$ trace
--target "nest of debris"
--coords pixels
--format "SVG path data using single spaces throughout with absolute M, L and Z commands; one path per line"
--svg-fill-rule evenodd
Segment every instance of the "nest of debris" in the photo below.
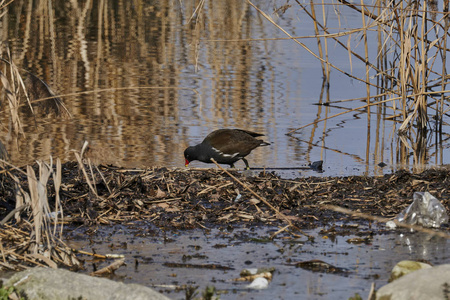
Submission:
M 288 180 L 279 177 L 273 172 L 241 172 L 236 170 L 212 169 L 172 169 L 157 167 L 143 170 L 87 165 L 80 162 L 67 162 L 59 167 L 48 166 L 50 173 L 59 176 L 51 176 L 37 187 L 38 196 L 45 192 L 48 210 L 40 216 L 44 222 L 40 241 L 36 242 L 37 229 L 35 222 L 38 215 L 34 208 L 35 204 L 17 206 L 17 193 L 21 194 L 23 199 L 34 193 L 30 180 L 39 182 L 40 178 L 30 179 L 31 169 L 7 171 L 11 176 L 3 175 L 0 202 L 1 250 L 0 268 L 18 269 L 33 265 L 54 265 L 79 266 L 76 257 L 76 249 L 71 249 L 64 244 L 61 226 L 71 225 L 88 227 L 101 225 L 126 224 L 136 221 L 150 222 L 164 231 L 219 227 L 236 227 L 251 223 L 256 225 L 277 226 L 294 236 L 303 235 L 302 230 L 348 222 L 367 222 L 354 215 L 330 210 L 330 206 L 338 206 L 356 212 L 362 212 L 367 215 L 388 218 L 394 217 L 410 203 L 415 191 L 428 191 L 440 200 L 447 209 L 449 205 L 449 176 L 447 170 L 431 170 L 418 174 L 401 171 L 388 175 L 371 177 L 361 176 L 339 177 L 306 177 Z M 32 169 L 42 176 L 42 163 Z

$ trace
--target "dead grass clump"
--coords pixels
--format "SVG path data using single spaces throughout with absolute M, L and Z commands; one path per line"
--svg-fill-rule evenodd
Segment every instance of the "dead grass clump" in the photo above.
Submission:
M 69 251 L 62 241 L 62 225 L 63 213 L 59 195 L 61 184 L 61 163 L 58 158 L 54 167 L 51 159 L 50 163 L 42 162 L 37 162 L 36 170 L 30 166 L 26 166 L 26 172 L 18 169 L 14 172 L 5 169 L 8 175 L 3 177 L 6 188 L 14 186 L 14 194 L 9 195 L 12 199 L 4 202 L 5 207 L 15 202 L 15 208 L 2 218 L 0 239 L 2 243 L 2 255 L 5 265 L 9 269 L 22 269 L 31 265 L 46 265 L 56 269 L 58 265 L 75 266 L 80 265 L 74 254 Z M 51 208 L 48 195 L 50 179 L 53 179 L 52 186 L 52 203 Z M 7 263 L 11 261 L 16 263 Z

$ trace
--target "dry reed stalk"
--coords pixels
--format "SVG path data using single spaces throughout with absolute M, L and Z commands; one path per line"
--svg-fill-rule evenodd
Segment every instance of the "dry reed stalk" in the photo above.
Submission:
M 21 186 L 19 180 L 16 176 L 9 173 L 10 177 L 14 180 L 15 184 L 15 190 L 16 206 L 15 210 L 18 210 L 15 214 L 15 218 L 16 222 L 20 222 L 21 218 L 20 216 L 21 214 L 21 210 L 23 209 L 18 209 L 24 207 L 26 205 L 27 207 L 31 205 L 31 200 L 29 194 L 24 191 Z
M 17 206 L 15 209 L 8 213 L 8 215 L 3 218 L 0 222 L 0 226 L 2 226 L 6 224 L 14 215 L 20 214 L 21 211 L 29 207 L 29 204 L 24 204 L 20 206 Z M 20 222 L 20 219 L 19 220 Z
M 108 183 L 102 172 L 100 170 L 96 164 L 95 167 L 97 171 L 97 172 L 101 177 L 103 181 L 105 184 L 106 188 L 107 188 L 109 193 L 112 194 L 112 192 Z
M 96 189 L 93 184 L 95 182 L 95 178 L 92 178 L 92 182 L 86 170 L 85 166 L 83 162 L 83 155 L 85 151 L 88 146 L 88 142 L 86 140 L 83 145 L 80 153 L 76 152 L 74 152 L 76 160 L 77 160 L 79 166 L 89 187 L 96 197 L 99 197 L 97 193 Z M 88 165 L 91 165 L 89 158 L 87 161 Z
M 328 58 L 324 59 L 322 46 L 321 41 L 322 40 L 318 37 L 320 33 L 319 32 L 318 23 L 316 22 L 317 18 L 316 16 L 314 6 L 315 8 L 314 2 L 311 0 L 310 3 L 312 17 L 314 21 L 314 27 L 315 33 L 317 37 L 317 42 L 319 54 L 320 60 L 321 58 L 321 63 L 323 75 L 324 80 L 329 80 L 327 76 L 327 68 L 328 64 L 325 64 L 324 61 L 328 61 Z
M 298 0 L 295 1 L 302 9 L 320 28 L 324 33 L 317 37 L 331 38 L 339 45 L 347 51 L 349 55 L 350 67 L 352 67 L 352 57 L 354 57 L 365 64 L 367 64 L 376 72 L 380 75 L 382 75 L 394 80 L 395 76 L 388 74 L 383 68 L 379 68 L 370 61 L 368 61 L 362 56 L 352 50 L 350 43 L 351 39 L 351 35 L 362 32 L 361 28 L 352 29 L 348 29 L 344 31 L 340 31 L 337 33 L 330 33 L 327 27 L 326 22 L 324 9 L 323 7 L 324 24 L 318 23 L 314 18 L 311 12 L 308 11 L 305 5 L 301 4 Z M 345 44 L 337 38 L 344 36 L 348 36 L 347 44 Z M 380 24 L 375 24 L 365 27 L 368 29 L 377 27 Z M 307 37 L 294 37 L 297 38 L 309 38 Z M 358 12 L 362 12 L 359 9 Z M 346 72 L 345 75 L 349 75 Z M 364 81 L 361 78 L 360 81 Z
M 10 4 L 15 0 L 8 0 L 10 1 L 5 0 L 1 0 L 0 3 L 0 10 L 2 10 L 6 8 L 6 7 Z M 0 18 L 2 17 L 5 12 L 2 12 L 2 15 L 1 13 Z
M 90 174 L 92 179 L 92 183 L 96 182 L 95 181 L 95 176 L 93 170 L 92 164 L 89 158 L 87 160 L 87 164 L 89 168 Z M 96 184 L 92 184 L 92 186 L 94 190 L 94 194 L 97 196 L 98 196 L 98 192 L 96 186 Z
M 364 19 L 365 17 L 366 16 L 374 20 L 378 20 L 379 18 L 379 17 L 366 9 L 366 4 L 365 6 L 362 2 L 361 9 L 359 8 L 355 5 L 345 0 L 337 0 L 346 6 L 360 13 Z
M 366 13 L 361 13 L 362 25 L 363 32 L 362 30 L 363 37 L 365 56 L 366 82 L 370 82 L 370 68 L 368 63 L 370 59 L 369 60 L 368 45 L 367 31 L 366 18 Z M 371 128 L 370 99 L 371 101 L 370 94 L 370 85 L 366 84 L 366 88 L 367 118 L 367 123 L 366 156 L 366 161 L 369 161 L 370 157 L 370 142 Z M 365 1 L 361 0 L 361 7 L 364 8 L 360 11 L 364 12 L 365 10 L 364 2 Z M 369 165 L 366 164 L 366 173 L 368 170 Z
M 387 115 L 386 110 L 386 104 L 377 104 L 377 117 L 375 139 L 374 161 L 376 165 L 375 170 L 381 170 L 381 168 L 378 169 L 378 163 L 384 162 L 385 136 L 385 125 L 386 123 L 383 117 Z M 384 43 L 383 37 L 385 33 L 380 29 L 382 25 L 379 24 L 377 32 L 377 69 L 386 69 L 387 63 L 387 50 L 383 47 Z M 377 95 L 382 94 L 383 90 L 387 89 L 389 80 L 384 76 L 376 76 L 377 86 L 380 86 L 382 88 L 377 88 Z M 382 0 L 377 0 L 376 4 L 377 8 L 378 20 L 380 20 L 381 24 L 384 24 L 385 15 L 382 11 Z M 386 99 L 385 94 L 384 96 L 376 97 L 376 102 Z
M 85 141 L 79 154 L 76 150 L 74 153 L 79 166 L 90 189 L 96 197 L 101 198 L 98 194 L 95 183 L 95 176 L 93 166 L 94 166 L 100 176 L 105 184 L 110 194 L 107 198 L 112 198 L 115 194 L 112 192 L 106 179 L 102 173 L 96 165 L 92 163 L 89 158 L 84 158 L 84 155 L 87 150 L 89 142 Z M 86 169 L 85 165 L 86 163 L 89 168 L 90 177 Z
M 446 54 L 447 48 L 446 43 L 442 42 L 448 30 L 438 31 L 438 27 L 448 29 L 447 10 L 443 12 L 444 16 L 437 21 L 429 18 L 429 3 L 406 2 L 402 1 L 395 4 L 390 3 L 384 4 L 379 1 L 373 8 L 379 11 L 369 11 L 368 6 L 363 2 L 358 5 L 342 0 L 341 2 L 347 7 L 360 13 L 363 25 L 358 29 L 349 29 L 361 32 L 364 45 L 364 59 L 351 49 L 350 35 L 347 46 L 338 40 L 339 36 L 329 33 L 324 25 L 320 24 L 317 20 L 315 4 L 311 4 L 309 9 L 303 4 L 296 2 L 311 19 L 318 39 L 318 27 L 326 34 L 334 37 L 338 44 L 347 49 L 351 68 L 352 57 L 356 57 L 364 63 L 366 68 L 365 78 L 358 79 L 366 83 L 367 105 L 368 114 L 370 111 L 370 86 L 377 87 L 379 95 L 390 93 L 395 116 L 398 102 L 402 116 L 402 123 L 399 129 L 400 133 L 412 129 L 412 124 L 416 124 L 420 130 L 426 130 L 428 123 L 428 110 L 432 105 L 436 106 L 434 112 L 441 114 L 435 118 L 439 120 L 443 116 L 445 99 L 445 85 L 447 81 L 445 62 L 442 58 L 443 65 L 441 74 L 434 69 L 434 64 L 439 61 L 438 50 Z M 377 59 L 381 62 L 375 67 L 368 54 L 368 29 L 374 26 L 378 27 L 378 40 Z M 441 91 L 435 92 L 441 96 L 440 104 L 429 101 L 430 87 L 438 87 L 432 81 L 440 80 Z M 377 80 L 381 77 L 381 81 L 374 84 L 370 82 L 369 71 L 377 71 Z M 254 5 L 248 1 L 260 13 L 291 38 L 292 37 L 272 21 Z M 314 56 L 323 64 L 323 55 L 319 47 L 319 54 Z M 419 145 L 424 145 L 423 140 L 416 143 L 414 149 L 419 149 Z M 377 98 L 378 105 L 385 102 L 383 98 Z M 434 30 L 436 38 L 430 38 L 430 33 Z M 432 17 L 436 15 L 436 11 L 431 12 Z M 444 8 L 448 10 L 448 7 L 444 3 Z M 385 35 L 383 41 L 381 33 Z M 318 121 L 306 125 L 313 125 Z M 325 121 L 329 117 L 321 119 Z M 290 130 L 289 134 L 295 132 Z M 431 28 L 426 27 L 431 24 Z M 393 83 L 390 87 L 389 82 Z
M 14 89 L 14 93 L 18 96 L 16 97 L 18 101 L 21 99 L 18 97 L 19 91 L 18 87 L 16 90 L 15 85 L 16 85 L 20 86 L 26 97 L 27 103 L 31 111 L 33 112 L 33 106 L 32 108 L 31 102 L 28 96 L 27 89 L 21 75 L 20 74 L 18 68 L 13 61 L 11 56 L 9 47 L 6 47 L 6 50 L 8 59 L 7 61 L 3 60 L 5 62 L 10 66 L 10 71 L 12 83 Z M 17 102 L 17 107 L 19 107 L 21 103 Z
M 33 169 L 29 166 L 27 166 L 27 173 L 30 195 L 32 212 L 34 229 L 35 234 L 36 238 L 36 244 L 33 252 L 37 254 L 38 247 L 41 243 L 41 236 L 43 213 L 43 206 L 40 200 L 39 195 L 38 189 L 37 184 L 38 186 L 38 181 L 35 174 Z
M 438 132 L 442 134 L 442 119 L 444 114 L 443 111 L 445 97 L 443 92 L 440 98 L 439 106 L 436 110 L 436 118 L 438 121 Z M 449 32 L 450 26 L 449 16 L 450 18 L 449 10 L 449 1 L 447 0 L 444 3 L 444 12 L 443 17 L 444 25 L 443 32 Z M 447 74 L 446 61 L 447 63 L 447 51 L 441 51 L 442 63 L 443 61 L 441 74 Z M 447 42 L 447 34 L 444 34 L 441 40 L 441 48 L 446 50 Z M 446 86 L 447 82 L 444 75 L 441 78 L 441 90 L 446 90 Z
M 427 38 L 426 27 L 428 22 L 422 20 L 421 25 L 421 29 L 420 36 L 416 36 L 416 44 L 419 44 L 420 48 L 420 53 L 419 51 L 419 47 L 416 48 L 416 57 L 420 57 L 420 61 L 416 60 L 416 68 L 417 72 L 416 79 L 417 85 L 415 85 L 415 93 L 420 95 L 415 99 L 417 101 L 414 106 L 418 108 L 418 112 L 417 121 L 419 130 L 423 131 L 427 129 L 428 118 L 427 111 L 427 97 L 424 93 L 427 89 L 429 69 L 428 71 L 428 46 L 426 42 Z M 427 15 L 427 10 L 425 9 L 422 14 L 425 20 Z M 423 6 L 427 7 L 427 2 L 423 2 Z M 419 139 L 419 144 L 421 144 Z
M 17 96 L 10 83 L 10 82 L 3 72 L 0 71 L 0 78 L 2 83 L 5 90 L 6 97 L 7 97 L 10 110 L 10 114 L 14 133 L 19 134 L 23 134 L 23 131 L 19 116 L 18 110 L 19 108 L 19 101 Z
M 90 276 L 104 276 L 109 274 L 113 274 L 119 267 L 125 264 L 125 260 L 124 259 L 120 259 L 115 261 L 109 265 L 101 269 L 94 272 L 90 273 Z
M 60 213 L 62 221 L 64 217 L 64 215 L 59 192 L 61 187 L 62 179 L 61 160 L 57 157 L 56 164 L 56 172 L 52 172 L 53 182 L 54 180 L 55 198 L 55 209 L 54 228 L 53 235 L 56 235 L 56 231 Z M 60 229 L 60 238 L 62 238 L 63 232 L 63 222 L 61 222 Z
M 30 193 L 32 213 L 33 215 L 33 224 L 35 229 L 36 239 L 36 244 L 34 249 L 34 253 L 37 253 L 40 246 L 43 242 L 42 237 L 47 238 L 47 246 L 51 246 L 53 238 L 53 236 L 49 227 L 49 220 L 55 214 L 50 211 L 47 194 L 47 183 L 52 171 L 51 167 L 44 163 L 38 161 L 39 171 L 39 179 L 37 178 L 35 173 L 31 166 L 27 166 L 27 174 Z

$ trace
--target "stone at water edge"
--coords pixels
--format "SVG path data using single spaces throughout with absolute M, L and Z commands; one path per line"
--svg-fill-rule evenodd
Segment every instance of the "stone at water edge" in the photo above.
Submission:
M 405 261 L 401 261 L 395 265 L 391 272 L 391 275 L 389 279 L 389 283 L 405 275 L 418 270 L 429 268 L 433 267 L 432 266 L 428 264 L 416 261 L 415 261 L 403 260 Z
M 170 300 L 169 298 L 157 292 L 150 288 L 136 284 L 126 284 L 103 278 L 92 277 L 87 275 L 76 273 L 61 269 L 53 269 L 36 267 L 15 274 L 3 283 L 5 287 L 14 286 L 16 291 L 25 295 L 27 300 L 49 300 L 72 299 L 95 300 L 101 299 L 118 300 Z
M 439 266 L 423 269 L 407 274 L 392 282 L 380 288 L 376 293 L 376 300 L 385 300 L 389 299 L 402 300 L 420 299 L 435 300 L 445 300 L 450 298 L 450 264 L 446 264 Z

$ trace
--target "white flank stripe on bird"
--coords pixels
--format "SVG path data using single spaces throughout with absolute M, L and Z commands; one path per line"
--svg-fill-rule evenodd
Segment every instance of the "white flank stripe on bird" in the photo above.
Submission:
M 228 154 L 224 154 L 220 153 L 222 156 L 227 157 L 233 158 L 239 154 L 240 153 Z
M 220 155 L 224 154 L 223 153 L 223 152 L 213 147 L 211 148 Z

